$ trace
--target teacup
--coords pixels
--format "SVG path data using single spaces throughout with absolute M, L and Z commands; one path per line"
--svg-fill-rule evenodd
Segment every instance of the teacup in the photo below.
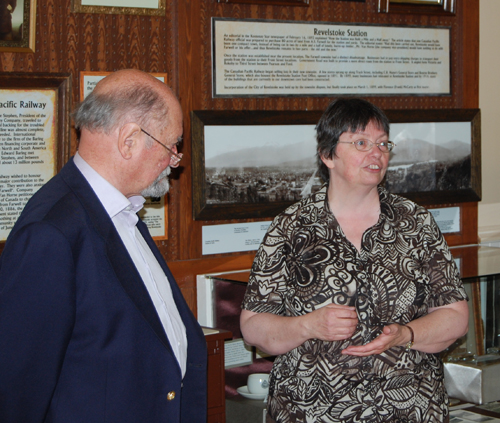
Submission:
M 252 394 L 258 394 L 262 395 L 268 393 L 269 383 L 269 374 L 263 373 L 256 373 L 248 375 L 247 383 L 247 387 L 248 391 Z

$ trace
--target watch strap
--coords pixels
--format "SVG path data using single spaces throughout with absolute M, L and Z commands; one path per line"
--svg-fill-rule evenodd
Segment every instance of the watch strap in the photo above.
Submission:
M 411 349 L 414 344 L 414 332 L 412 328 L 410 326 L 406 325 L 404 326 L 409 329 L 411 334 L 411 338 L 409 342 L 405 345 L 405 348 L 408 352 Z

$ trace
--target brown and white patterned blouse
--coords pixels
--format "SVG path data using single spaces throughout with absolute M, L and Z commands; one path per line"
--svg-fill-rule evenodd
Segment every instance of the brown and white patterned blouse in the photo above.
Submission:
M 328 206 L 326 185 L 320 191 L 290 207 L 272 222 L 254 261 L 242 308 L 255 312 L 291 316 L 303 315 L 331 303 L 356 305 L 359 322 L 357 330 L 349 340 L 329 342 L 312 339 L 276 359 L 271 373 L 268 410 L 277 423 L 302 422 L 440 422 L 448 419 L 448 398 L 444 386 L 442 362 L 437 355 L 395 346 L 379 355 L 358 357 L 340 354 L 347 346 L 365 344 L 377 337 L 385 324 L 396 323 L 405 324 L 428 313 L 428 309 L 467 299 L 458 272 L 447 245 L 431 214 L 427 210 L 404 198 L 391 194 L 379 187 L 381 211 L 378 223 L 363 233 L 361 253 L 348 241 Z

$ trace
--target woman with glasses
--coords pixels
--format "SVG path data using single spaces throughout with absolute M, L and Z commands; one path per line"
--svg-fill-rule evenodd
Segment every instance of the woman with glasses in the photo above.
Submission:
M 242 309 L 241 328 L 246 342 L 277 356 L 271 371 L 267 422 L 448 422 L 448 398 L 444 385 L 443 366 L 437 354 L 467 332 L 468 320 L 467 297 L 448 247 L 431 214 L 424 208 L 402 197 L 391 194 L 381 186 L 394 145 L 389 139 L 389 122 L 384 112 L 363 99 L 339 99 L 330 104 L 317 125 L 317 152 L 319 171 L 325 183 L 322 189 L 289 208 L 274 220 L 256 255 Z

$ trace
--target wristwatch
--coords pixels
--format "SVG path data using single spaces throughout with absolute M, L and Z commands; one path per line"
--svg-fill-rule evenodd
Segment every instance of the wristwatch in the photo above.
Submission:
M 414 332 L 412 328 L 410 326 L 406 325 L 404 326 L 406 327 L 410 330 L 411 334 L 411 338 L 409 342 L 405 345 L 405 348 L 408 352 L 411 349 L 414 344 Z

